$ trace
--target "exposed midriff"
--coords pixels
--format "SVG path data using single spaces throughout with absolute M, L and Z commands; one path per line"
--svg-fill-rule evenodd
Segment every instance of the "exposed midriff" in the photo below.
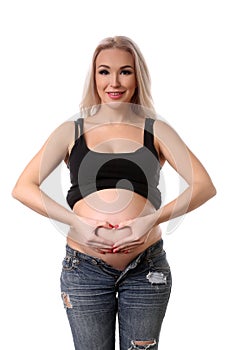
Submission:
M 106 221 L 114 225 L 116 225 L 127 220 L 151 214 L 156 210 L 149 200 L 131 191 L 123 189 L 105 189 L 100 191 L 95 192 L 80 200 L 74 205 L 73 210 L 77 215 L 100 221 Z M 155 226 L 151 232 L 147 240 L 144 244 L 140 245 L 127 254 L 123 253 L 110 253 L 102 254 L 88 246 L 80 245 L 67 236 L 67 244 L 74 249 L 91 256 L 99 258 L 116 269 L 123 270 L 133 259 L 150 246 L 161 238 L 161 230 L 159 226 Z M 100 228 L 98 231 L 98 235 L 105 237 L 114 243 L 126 236 L 131 234 L 131 230 L 127 228 L 119 230 Z

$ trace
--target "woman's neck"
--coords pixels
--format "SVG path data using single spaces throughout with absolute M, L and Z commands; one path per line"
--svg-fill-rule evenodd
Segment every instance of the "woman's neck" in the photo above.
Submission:
M 131 105 L 130 103 L 126 103 L 112 102 L 114 103 L 105 104 L 101 104 L 99 109 L 97 113 L 93 116 L 95 120 L 95 121 L 99 121 L 101 123 L 105 122 L 110 123 L 134 122 L 135 122 L 136 117 L 139 117 L 141 119 L 139 116 L 135 115 L 135 114 L 132 110 Z

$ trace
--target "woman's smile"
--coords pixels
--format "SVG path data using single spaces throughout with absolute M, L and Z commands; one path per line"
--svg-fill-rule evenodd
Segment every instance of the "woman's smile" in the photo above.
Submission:
M 124 92 L 107 92 L 108 96 L 112 99 L 115 100 L 119 99 L 123 96 Z

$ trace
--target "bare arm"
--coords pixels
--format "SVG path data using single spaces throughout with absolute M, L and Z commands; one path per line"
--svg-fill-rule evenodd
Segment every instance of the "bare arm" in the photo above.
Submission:
M 40 214 L 70 225 L 74 216 L 73 212 L 68 210 L 46 195 L 40 188 L 41 184 L 60 163 L 64 160 L 67 153 L 69 144 L 73 136 L 73 122 L 66 122 L 57 128 L 50 136 L 43 146 L 26 167 L 20 176 L 15 185 L 12 192 L 13 197 Z
M 119 224 L 119 229 L 127 226 L 131 227 L 132 233 L 127 237 L 115 243 L 114 248 L 115 251 L 124 251 L 125 249 L 137 247 L 139 245 L 145 243 L 153 227 L 169 220 L 177 217 L 196 209 L 216 194 L 216 190 L 205 168 L 201 163 L 188 148 L 176 132 L 167 124 L 158 120 L 155 124 L 155 131 L 154 129 L 155 138 L 154 142 L 156 147 L 159 151 L 161 164 L 163 164 L 167 161 L 182 178 L 186 181 L 188 185 L 187 189 L 176 198 L 162 207 L 154 213 L 149 215 L 126 221 Z
M 69 145 L 73 143 L 74 137 L 74 122 L 65 122 L 54 131 L 37 154 L 33 158 L 26 167 L 20 176 L 12 192 L 12 196 L 33 210 L 44 216 L 61 222 L 70 226 L 69 237 L 81 244 L 86 245 L 90 245 L 94 248 L 112 248 L 112 242 L 109 242 L 95 235 L 95 229 L 99 226 L 108 226 L 108 223 L 89 219 L 82 218 L 78 216 L 72 211 L 67 209 L 58 203 L 41 190 L 40 186 L 42 183 L 50 174 L 66 157 L 68 151 Z
M 189 149 L 175 131 L 165 123 L 157 121 L 155 128 L 155 133 L 157 141 L 159 145 L 159 149 L 162 161 L 167 161 L 183 179 L 187 182 L 188 186 L 186 190 L 179 196 L 169 203 L 159 209 L 157 213 L 158 217 L 156 224 L 162 223 L 187 213 L 199 207 L 216 194 L 216 190 L 209 175 L 204 167 L 194 154 Z

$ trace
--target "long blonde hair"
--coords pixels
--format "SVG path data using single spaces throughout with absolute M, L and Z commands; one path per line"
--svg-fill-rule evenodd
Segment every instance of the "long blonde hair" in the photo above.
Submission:
M 154 116 L 155 112 L 151 92 L 151 81 L 149 71 L 147 65 L 143 56 L 139 48 L 130 38 L 123 36 L 117 36 L 113 37 L 109 37 L 102 40 L 96 48 L 93 55 L 91 67 L 85 83 L 82 100 L 80 104 L 80 110 L 85 116 L 85 111 L 89 110 L 100 104 L 100 99 L 98 95 L 96 86 L 95 81 L 96 59 L 100 52 L 105 49 L 117 48 L 131 53 L 134 59 L 136 79 L 137 86 L 134 94 L 131 101 L 132 105 L 136 105 L 144 107 L 150 111 Z

